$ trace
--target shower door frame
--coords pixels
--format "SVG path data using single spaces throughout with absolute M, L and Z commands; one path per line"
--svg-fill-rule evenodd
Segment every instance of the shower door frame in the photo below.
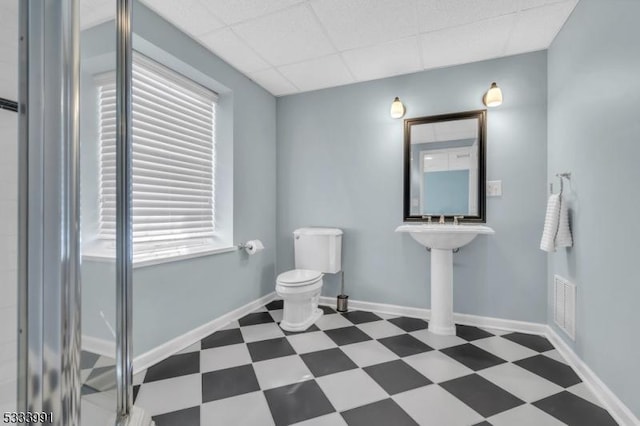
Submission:
M 17 412 L 52 412 L 52 425 L 80 426 L 81 287 L 80 282 L 80 218 L 79 199 L 80 177 L 79 99 L 80 95 L 79 30 L 79 0 L 57 0 L 19 1 L 19 60 L 18 237 L 18 367 Z M 132 133 L 131 96 L 132 0 L 116 0 L 116 126 L 116 328 L 116 422 L 119 426 L 129 424 L 132 407 L 132 220 L 131 203 Z

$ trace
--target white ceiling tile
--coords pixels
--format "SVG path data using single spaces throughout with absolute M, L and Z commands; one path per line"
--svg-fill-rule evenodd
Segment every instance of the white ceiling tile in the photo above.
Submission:
M 277 70 L 272 68 L 248 74 L 250 78 L 263 87 L 271 93 L 276 96 L 284 95 L 298 92 L 299 90 L 281 75 Z
M 229 28 L 225 28 L 203 36 L 199 37 L 200 41 L 217 55 L 245 74 L 264 69 L 269 68 L 269 64 L 265 61 L 250 48 Z
M 418 21 L 416 15 L 416 7 L 414 1 L 380 0 L 311 0 L 310 4 L 327 31 L 331 39 L 339 51 L 366 46 L 407 37 L 418 33 Z
M 563 1 L 565 0 L 520 0 L 520 10 L 525 10 L 542 6 L 551 5 L 549 4 L 558 3 Z
M 417 8 L 421 32 L 428 32 L 437 30 L 471 23 L 517 12 L 518 8 L 518 1 L 514 0 L 416 0 L 418 4 Z
M 302 91 L 307 91 L 353 83 L 353 78 L 339 56 L 337 54 L 290 65 L 279 67 L 279 72 Z
M 509 55 L 545 49 L 549 47 L 556 35 L 562 27 L 577 3 L 577 0 L 570 0 L 520 12 L 505 51 L 505 54 Z
M 502 56 L 514 19 L 514 14 L 463 26 L 422 34 L 421 39 L 422 58 L 425 69 L 441 67 L 473 62 Z
M 368 47 L 342 52 L 342 55 L 348 67 L 359 81 L 369 80 L 418 71 L 422 69 L 420 58 L 420 51 L 418 45 L 418 40 L 416 36 Z
M 304 61 L 316 57 L 324 56 L 334 52 L 334 50 L 313 13 L 305 3 L 301 5 L 233 26 L 234 31 L 242 38 L 256 51 L 261 53 L 262 57 L 275 66 Z
M 195 36 L 201 35 L 223 27 L 224 23 L 218 19 L 198 0 L 182 0 L 178 1 L 172 0 L 144 0 L 143 2 L 156 12 L 188 34 Z M 133 26 L 135 27 L 135 15 Z
M 231 1 L 227 0 L 200 0 L 210 11 L 227 24 L 232 24 L 254 18 L 289 7 L 302 2 L 304 0 L 235 0 Z
M 116 2 L 111 0 L 82 0 L 80 3 L 80 27 L 83 29 L 89 28 L 107 21 L 115 19 L 116 11 Z

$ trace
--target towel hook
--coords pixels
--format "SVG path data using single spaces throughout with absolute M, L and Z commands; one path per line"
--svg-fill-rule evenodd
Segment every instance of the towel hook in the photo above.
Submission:
M 564 181 L 565 178 L 569 180 L 571 179 L 571 172 L 565 172 L 561 173 L 557 173 L 554 175 L 560 179 L 560 190 L 559 194 L 562 195 L 563 191 Z M 553 194 L 553 183 L 550 183 L 550 193 Z

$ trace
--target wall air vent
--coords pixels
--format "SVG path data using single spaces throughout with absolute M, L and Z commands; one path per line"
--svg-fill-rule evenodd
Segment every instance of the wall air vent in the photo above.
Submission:
M 576 302 L 576 286 L 565 278 L 555 275 L 554 278 L 554 322 L 573 340 L 575 340 L 575 328 L 576 324 L 575 320 Z

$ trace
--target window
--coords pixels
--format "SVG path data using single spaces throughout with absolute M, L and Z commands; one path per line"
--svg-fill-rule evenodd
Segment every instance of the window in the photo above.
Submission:
M 215 247 L 216 225 L 215 166 L 216 162 L 215 119 L 217 95 L 180 74 L 136 53 L 133 62 L 133 194 L 132 198 L 134 262 L 139 262 L 185 255 L 210 250 Z M 115 74 L 109 73 L 96 78 L 99 100 L 99 161 L 100 167 L 99 240 L 115 241 L 115 205 L 116 201 L 115 168 Z

